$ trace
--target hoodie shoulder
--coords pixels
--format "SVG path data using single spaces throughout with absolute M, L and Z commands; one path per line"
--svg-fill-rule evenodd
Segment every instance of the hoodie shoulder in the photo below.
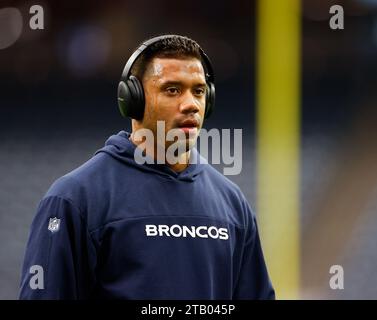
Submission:
M 72 202 L 81 209 L 83 201 L 88 195 L 88 190 L 98 185 L 97 181 L 105 170 L 106 166 L 105 164 L 109 159 L 102 154 L 99 154 L 94 156 L 78 167 L 57 179 L 53 183 L 48 190 L 44 197 L 45 198 L 53 196 L 63 198 Z
M 255 218 L 255 214 L 250 205 L 244 194 L 238 185 L 233 182 L 210 165 L 206 165 L 206 172 L 208 177 L 211 181 L 211 187 L 216 188 L 216 192 L 221 195 L 221 197 L 227 201 L 235 211 L 241 213 L 239 217 L 242 222 L 241 224 L 245 226 L 254 218 Z
M 206 164 L 208 174 L 209 174 L 212 180 L 218 184 L 223 188 L 224 188 L 229 192 L 230 192 L 236 196 L 241 198 L 245 198 L 241 190 L 237 184 L 236 184 L 228 178 L 213 167 L 212 165 L 208 164 L 207 166 Z

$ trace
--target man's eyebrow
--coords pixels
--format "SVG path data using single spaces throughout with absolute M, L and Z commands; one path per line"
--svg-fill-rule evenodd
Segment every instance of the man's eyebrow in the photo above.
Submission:
M 180 86 L 184 84 L 182 81 L 176 81 L 170 80 L 166 80 L 161 83 L 161 86 L 165 87 L 167 86 L 174 85 L 178 85 Z M 206 83 L 204 82 L 199 82 L 195 84 L 194 85 L 194 86 L 201 87 L 205 87 L 206 85 Z
M 161 86 L 177 85 L 182 85 L 182 82 L 180 81 L 175 81 L 165 80 L 167 81 L 162 81 Z

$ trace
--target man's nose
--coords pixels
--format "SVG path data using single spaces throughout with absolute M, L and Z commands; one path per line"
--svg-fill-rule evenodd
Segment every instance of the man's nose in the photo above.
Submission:
M 199 112 L 200 108 L 200 103 L 194 96 L 190 91 L 183 96 L 183 99 L 180 105 L 180 112 L 183 113 L 187 114 L 190 113 L 195 113 Z

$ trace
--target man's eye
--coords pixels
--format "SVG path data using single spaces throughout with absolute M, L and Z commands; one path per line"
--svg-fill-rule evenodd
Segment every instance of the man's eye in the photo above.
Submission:
M 201 96 L 205 94 L 205 89 L 203 88 L 197 88 L 196 90 L 195 88 L 195 93 L 196 95 Z
M 166 88 L 167 93 L 173 95 L 178 94 L 179 92 L 178 88 L 174 87 L 170 87 Z

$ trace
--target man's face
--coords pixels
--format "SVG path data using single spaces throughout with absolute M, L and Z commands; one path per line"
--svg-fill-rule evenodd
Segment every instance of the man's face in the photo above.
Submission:
M 169 130 L 180 130 L 180 136 L 185 137 L 178 142 L 184 144 L 187 151 L 195 145 L 201 127 L 203 123 L 205 108 L 206 84 L 204 72 L 201 62 L 195 58 L 154 58 L 149 64 L 142 81 L 145 94 L 145 110 L 144 117 L 142 121 L 142 127 L 152 130 L 156 138 L 157 126 L 157 121 L 164 121 L 165 125 L 165 137 Z M 165 148 L 167 148 L 175 141 L 165 141 Z

